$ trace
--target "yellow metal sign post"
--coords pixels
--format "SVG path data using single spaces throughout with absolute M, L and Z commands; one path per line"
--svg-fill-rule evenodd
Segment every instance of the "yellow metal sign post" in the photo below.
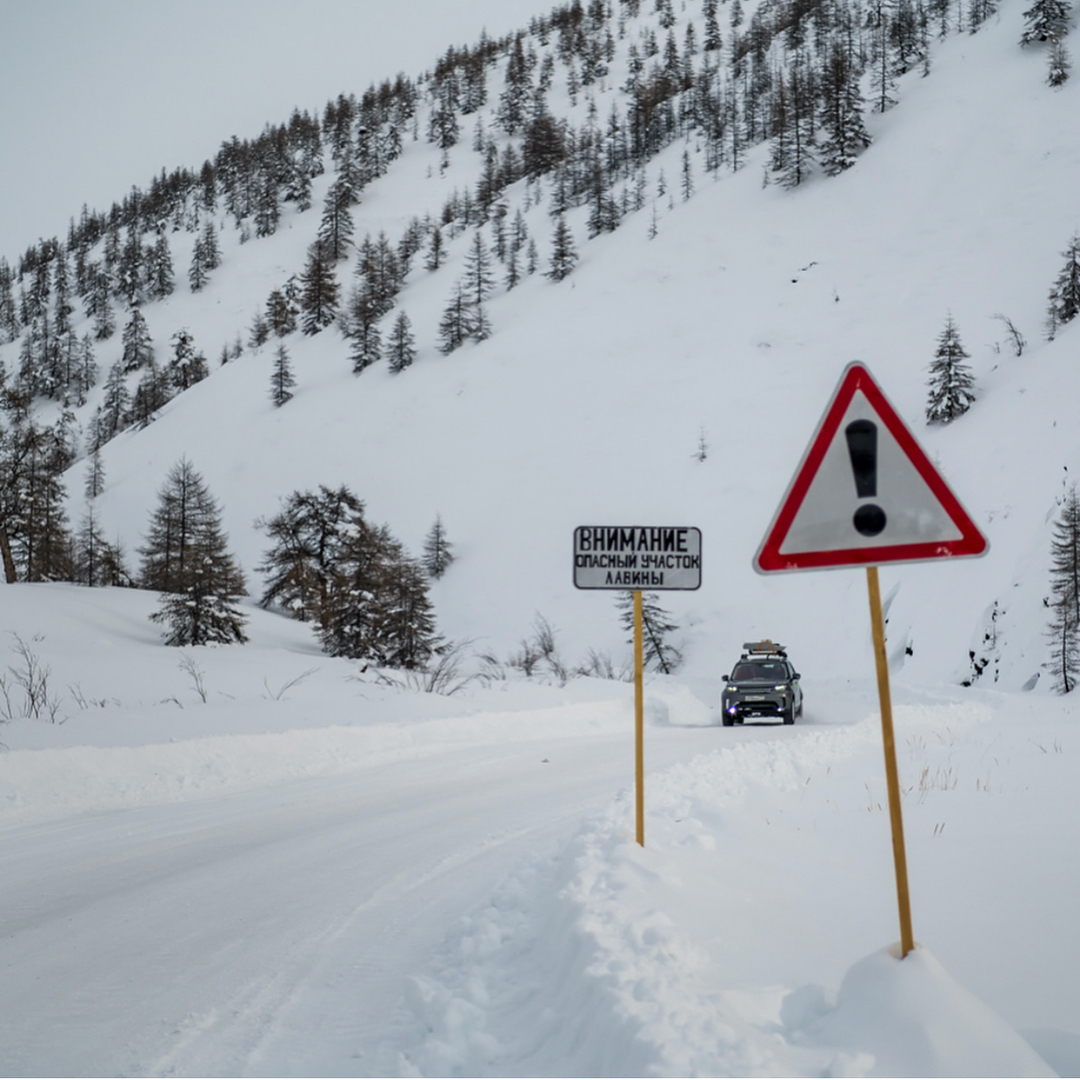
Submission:
M 644 718 L 643 691 L 643 630 L 642 591 L 636 590 L 633 594 L 635 685 L 635 765 L 636 787 L 636 841 L 640 846 L 644 846 Z
M 881 601 L 878 569 L 875 565 L 866 568 L 883 737 L 885 767 L 898 899 L 902 958 L 914 948 L 901 803 L 901 795 L 898 775 L 883 613 Z

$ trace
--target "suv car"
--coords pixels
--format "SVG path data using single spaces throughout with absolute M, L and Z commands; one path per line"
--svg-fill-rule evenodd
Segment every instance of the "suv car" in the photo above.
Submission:
M 800 676 L 788 659 L 785 648 L 769 640 L 745 643 L 743 653 L 730 675 L 723 676 L 725 684 L 721 697 L 721 713 L 723 726 L 730 726 L 748 719 L 782 719 L 783 724 L 793 724 L 802 713 L 803 697 L 799 682 Z

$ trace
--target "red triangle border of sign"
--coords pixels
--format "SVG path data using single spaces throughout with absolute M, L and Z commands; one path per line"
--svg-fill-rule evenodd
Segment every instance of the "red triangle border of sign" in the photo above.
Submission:
M 815 569 L 981 555 L 987 550 L 987 542 L 877 385 L 864 365 L 856 362 L 848 366 L 759 550 L 754 562 L 760 572 Z M 831 444 L 854 395 L 858 391 L 862 392 L 962 535 L 957 540 L 898 544 L 781 555 L 780 549 Z

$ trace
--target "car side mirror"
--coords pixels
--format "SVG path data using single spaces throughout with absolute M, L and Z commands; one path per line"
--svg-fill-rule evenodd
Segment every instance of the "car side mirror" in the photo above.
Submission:
M 730 677 L 728 674 L 724 674 L 726 675 L 721 676 L 722 681 L 726 682 L 730 681 Z
M 796 673 L 793 674 L 792 678 L 797 681 L 801 678 L 800 674 L 796 672 Z

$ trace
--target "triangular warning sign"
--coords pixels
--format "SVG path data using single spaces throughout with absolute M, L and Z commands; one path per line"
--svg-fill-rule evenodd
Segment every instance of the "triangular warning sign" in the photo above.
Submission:
M 754 568 L 762 573 L 982 555 L 989 545 L 863 365 L 849 364 L 754 559 Z

